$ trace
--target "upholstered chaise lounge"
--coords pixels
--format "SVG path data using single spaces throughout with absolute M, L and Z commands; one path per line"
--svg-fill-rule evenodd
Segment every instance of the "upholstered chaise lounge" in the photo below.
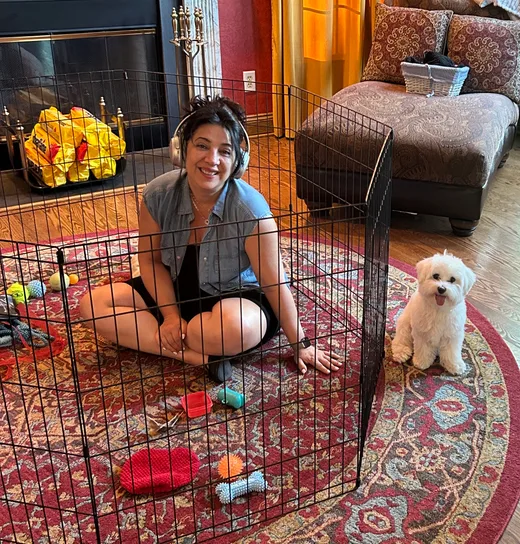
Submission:
M 325 132 L 319 128 L 326 125 L 323 113 L 311 115 L 296 136 L 297 195 L 304 199 L 311 211 L 330 206 L 335 201 L 352 201 L 360 198 L 368 180 L 341 165 L 333 150 L 346 152 L 352 144 L 351 131 L 345 128 L 346 117 L 354 119 L 357 112 L 391 127 L 394 131 L 392 207 L 397 210 L 449 217 L 455 235 L 470 236 L 479 221 L 486 196 L 496 171 L 505 161 L 514 141 L 519 114 L 517 103 L 507 96 L 520 97 L 520 71 L 515 72 L 506 85 L 506 92 L 471 92 L 473 65 L 461 54 L 462 60 L 470 65 L 467 92 L 457 97 L 429 97 L 407 93 L 403 84 L 368 79 L 387 79 L 399 81 L 400 73 L 384 77 L 377 72 L 374 78 L 365 70 L 364 81 L 341 90 L 331 98 L 331 103 L 342 105 L 350 113 L 337 116 L 337 132 Z M 515 63 L 519 63 L 520 43 L 520 24 L 508 21 L 490 34 L 496 38 L 496 43 L 488 41 L 489 50 L 480 53 L 516 56 Z M 473 33 L 480 28 L 474 17 L 455 17 L 451 19 L 450 39 L 452 57 L 457 52 L 455 27 L 465 30 L 465 25 L 471 23 Z M 452 2 L 446 9 L 471 10 L 481 15 L 497 14 L 494 10 L 484 11 L 470 0 Z M 519 48 L 512 52 L 497 48 L 506 44 L 511 48 L 511 25 L 518 25 L 518 32 L 512 34 Z M 359 156 L 370 154 L 368 139 L 363 137 L 367 150 L 355 150 Z M 491 55 L 487 63 L 495 64 Z M 331 105 L 330 116 L 336 110 Z M 352 183 L 353 175 L 359 182 Z M 373 43 L 371 59 L 375 48 Z

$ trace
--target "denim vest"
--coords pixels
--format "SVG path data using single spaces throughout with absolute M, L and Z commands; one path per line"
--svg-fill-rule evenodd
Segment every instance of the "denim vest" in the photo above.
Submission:
M 251 287 L 258 287 L 259 283 L 253 271 L 245 249 L 245 241 L 258 224 L 258 220 L 272 216 L 269 206 L 261 194 L 241 179 L 228 179 L 209 217 L 209 225 L 200 246 L 199 269 L 199 280 L 201 289 L 211 295 Z M 161 230 L 161 256 L 163 264 L 169 268 L 174 281 L 181 269 L 190 233 L 190 224 L 194 216 L 187 177 L 179 169 L 158 176 L 146 186 L 143 192 L 144 203 Z

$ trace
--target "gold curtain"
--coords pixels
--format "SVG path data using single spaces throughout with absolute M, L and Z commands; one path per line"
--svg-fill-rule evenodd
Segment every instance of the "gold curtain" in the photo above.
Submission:
M 314 94 L 328 98 L 341 89 L 360 80 L 364 59 L 370 44 L 373 0 L 272 0 L 272 18 L 273 30 L 272 35 L 274 96 L 273 103 L 274 124 L 278 129 L 278 135 L 289 135 L 286 129 L 295 130 L 298 117 L 293 111 L 290 116 L 293 127 L 288 125 L 288 111 L 290 107 L 300 103 L 296 100 L 291 103 L 279 84 L 294 85 Z

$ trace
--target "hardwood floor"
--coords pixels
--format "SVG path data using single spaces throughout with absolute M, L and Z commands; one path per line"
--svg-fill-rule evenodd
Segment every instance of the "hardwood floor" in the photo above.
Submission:
M 390 256 L 411 265 L 423 258 L 446 249 L 463 259 L 476 272 L 477 281 L 468 298 L 491 322 L 507 342 L 518 362 L 520 359 L 520 140 L 517 140 L 515 148 L 505 166 L 500 170 L 490 191 L 480 224 L 471 238 L 457 238 L 452 234 L 448 219 L 394 213 L 392 219 L 390 242 Z M 104 197 L 100 194 L 47 203 L 45 209 L 39 204 L 0 211 L 0 226 L 1 238 L 33 242 L 54 239 L 60 236 L 72 236 L 87 232 L 117 228 L 135 228 L 137 224 L 137 194 L 131 190 L 111 191 Z M 294 178 L 287 172 L 292 169 L 292 144 L 272 137 L 252 137 L 252 158 L 248 178 L 251 184 L 264 192 L 272 206 L 283 208 L 290 198 L 302 210 L 301 202 L 294 198 Z M 499 544 L 520 544 L 520 508 L 517 509 Z

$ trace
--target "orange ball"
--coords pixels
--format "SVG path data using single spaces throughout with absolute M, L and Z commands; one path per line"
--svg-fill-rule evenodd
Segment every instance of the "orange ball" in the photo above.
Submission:
M 224 456 L 219 462 L 218 467 L 218 472 L 221 478 L 227 479 L 238 475 L 242 472 L 244 463 L 240 457 L 233 454 Z
M 76 274 L 69 274 L 70 285 L 73 285 L 78 283 L 79 281 L 79 276 Z

